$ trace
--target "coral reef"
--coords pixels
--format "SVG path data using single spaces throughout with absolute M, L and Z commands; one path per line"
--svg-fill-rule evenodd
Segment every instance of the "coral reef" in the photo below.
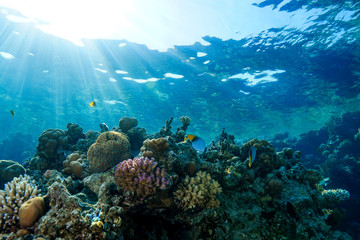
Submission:
M 145 157 L 158 159 L 160 161 L 162 160 L 164 152 L 170 147 L 166 138 L 158 138 L 156 139 L 147 139 L 143 142 L 143 146 L 140 148 L 141 154 L 141 155 Z
M 39 218 L 44 214 L 46 209 L 45 208 L 44 198 L 42 197 L 35 197 L 28 200 L 24 203 L 21 206 L 19 212 L 19 217 L 20 227 L 23 228 L 28 228 L 32 227 Z
M 91 145 L 95 143 L 97 138 L 100 136 L 100 132 L 89 130 L 85 133 L 85 139 L 79 139 L 76 144 L 75 147 L 76 149 L 82 153 L 87 153 L 87 152 Z
M 130 144 L 127 138 L 124 134 L 113 131 L 109 131 L 103 133 L 98 137 L 96 141 L 89 149 L 87 153 L 88 161 L 90 165 L 91 172 L 102 172 L 114 166 L 123 160 L 130 157 Z
M 126 133 L 129 138 L 129 141 L 131 146 L 131 150 L 136 152 L 135 156 L 138 152 L 139 152 L 141 147 L 142 147 L 144 140 L 148 137 L 145 129 L 140 127 L 134 127 L 136 128 L 131 128 L 131 129 L 126 132 L 128 133 Z
M 25 169 L 23 166 L 16 162 L 9 160 L 0 160 L 0 189 L 3 189 L 5 183 L 9 182 L 10 181 L 15 177 L 19 177 L 21 175 L 25 174 Z
M 166 177 L 166 173 L 164 169 L 160 169 L 154 159 L 150 159 L 150 160 L 146 157 L 141 157 L 139 158 L 129 159 L 122 162 L 117 166 L 115 173 L 115 180 L 118 185 L 125 191 L 131 192 L 136 194 L 136 196 L 142 199 L 154 194 L 158 190 L 162 190 L 166 188 L 170 181 Z
M 0 202 L 1 206 L 0 217 L 0 225 L 1 231 L 6 232 L 19 228 L 19 210 L 21 205 L 28 200 L 32 198 L 37 197 L 40 192 L 39 188 L 35 185 L 35 181 L 31 181 L 30 176 L 26 175 L 22 176 L 18 177 L 15 177 L 12 181 L 5 184 L 5 190 L 0 190 Z
M 110 131 L 97 132 L 89 131 L 82 137 L 79 125 L 70 124 L 67 131 L 60 132 L 59 138 L 49 138 L 41 143 L 57 141 L 52 157 L 53 162 L 49 162 L 50 158 L 39 150 L 36 156 L 38 163 L 26 170 L 43 190 L 43 198 L 32 198 L 22 207 L 30 209 L 23 221 L 19 222 L 18 216 L 19 204 L 10 213 L 16 212 L 16 216 L 1 215 L 3 232 L 0 238 L 18 239 L 22 238 L 67 239 L 227 239 L 295 239 L 299 240 L 312 239 L 331 239 L 344 240 L 351 239 L 346 233 L 336 230 L 344 217 L 344 211 L 338 206 L 344 201 L 352 201 L 347 191 L 342 189 L 324 190 L 326 183 L 319 171 L 305 168 L 302 163 L 301 153 L 288 146 L 279 151 L 268 141 L 255 139 L 239 145 L 234 136 L 223 131 L 205 152 L 198 152 L 183 138 L 190 123 L 190 118 L 182 116 L 176 133 L 171 132 L 172 117 L 158 133 L 148 135 L 142 127 L 132 127 L 128 129 L 115 127 Z M 342 164 L 351 168 L 338 167 L 336 171 L 357 171 L 358 161 L 356 157 L 344 157 Z M 336 162 L 338 156 L 328 147 L 329 156 Z M 2 191 L 4 202 L 9 200 L 6 191 Z M 278 136 L 279 141 L 284 141 L 290 137 Z M 130 159 L 130 152 L 138 156 Z M 47 131 L 52 137 L 54 131 Z M 285 146 L 284 142 L 276 142 Z M 5 224 L 6 218 L 9 224 Z
M 185 210 L 198 207 L 203 208 L 214 208 L 219 207 L 220 201 L 215 197 L 223 191 L 217 181 L 212 179 L 209 173 L 199 171 L 195 177 L 186 177 L 183 183 L 181 183 L 178 189 L 174 194 L 175 199 L 177 206 Z
M 67 125 L 67 129 L 69 129 L 65 132 L 67 136 L 69 144 L 73 145 L 76 144 L 79 139 L 82 138 L 82 139 L 86 137 L 84 133 L 83 134 L 83 129 L 78 124 L 68 123 Z
M 49 129 L 42 132 L 39 138 L 39 142 L 37 146 L 37 152 L 31 160 L 29 165 L 30 169 L 37 170 L 41 170 L 43 171 L 49 168 L 54 168 L 62 160 L 60 155 L 58 151 L 62 148 L 67 149 L 69 142 L 65 132 L 59 129 Z
M 327 201 L 330 205 L 334 205 L 346 200 L 350 199 L 350 195 L 348 191 L 343 189 L 331 189 L 329 190 L 324 190 L 322 191 L 322 195 Z
M 119 126 L 122 132 L 126 133 L 132 128 L 136 127 L 138 124 L 138 120 L 136 118 L 132 117 L 122 117 L 119 121 Z
M 63 162 L 64 170 L 63 168 L 62 172 L 68 175 L 74 174 L 73 175 L 77 178 L 83 178 L 89 173 L 83 170 L 88 168 L 88 164 L 85 153 L 80 155 L 78 152 L 74 152 L 67 156 L 67 158 Z

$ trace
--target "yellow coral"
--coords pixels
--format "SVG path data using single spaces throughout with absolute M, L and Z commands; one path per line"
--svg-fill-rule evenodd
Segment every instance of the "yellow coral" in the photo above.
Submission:
M 109 131 L 103 133 L 99 136 L 94 144 L 92 144 L 88 151 L 87 155 L 88 157 L 88 161 L 90 165 L 90 169 L 94 172 L 102 172 L 114 166 L 123 160 L 131 157 L 130 152 L 130 144 L 127 138 L 124 134 L 113 131 Z
M 162 155 L 169 147 L 169 144 L 166 138 L 159 138 L 155 139 L 146 139 L 143 143 L 143 147 L 139 150 L 141 150 L 143 156 L 146 157 L 150 158 L 153 157 L 158 160 L 161 161 Z
M 219 207 L 220 201 L 215 197 L 222 192 L 222 190 L 219 184 L 216 180 L 213 180 L 209 173 L 199 171 L 195 177 L 191 177 L 187 176 L 183 183 L 181 183 L 178 189 L 174 194 L 176 204 L 180 207 L 186 210 L 197 207 L 206 208 L 214 208 Z

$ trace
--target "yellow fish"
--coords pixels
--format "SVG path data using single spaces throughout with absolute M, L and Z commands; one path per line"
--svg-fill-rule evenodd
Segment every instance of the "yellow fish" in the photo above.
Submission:
M 13 118 L 15 113 L 13 110 L 12 110 L 10 110 L 10 112 L 12 116 Z
M 91 107 L 95 107 L 96 106 L 96 102 L 94 101 L 93 101 L 89 104 Z
M 251 167 L 253 162 L 255 161 L 256 155 L 256 148 L 253 146 L 251 146 L 249 153 L 249 161 L 248 166 Z

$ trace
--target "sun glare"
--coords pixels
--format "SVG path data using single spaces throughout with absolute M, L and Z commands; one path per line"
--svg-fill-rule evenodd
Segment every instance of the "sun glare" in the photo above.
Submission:
M 201 37 L 208 36 L 215 36 L 225 40 L 230 38 L 237 39 L 256 33 L 271 27 L 280 27 L 289 22 L 291 15 L 283 12 L 277 12 L 269 8 L 258 8 L 245 1 L 214 1 L 200 0 L 196 1 L 190 0 L 158 0 L 154 1 L 146 0 L 33 0 L 0 0 L 0 6 L 17 10 L 24 16 L 12 14 L 7 15 L 7 20 L 22 22 L 31 21 L 35 23 L 38 28 L 45 32 L 71 41 L 78 45 L 83 45 L 81 39 L 125 39 L 131 42 L 146 44 L 149 49 L 167 50 L 175 45 L 191 45 L 197 41 L 201 43 L 206 44 Z
M 33 0 L 31 1 L 21 0 L 9 1 L 6 5 L 21 12 L 27 18 L 37 24 L 37 27 L 43 31 L 56 36 L 67 39 L 79 45 L 82 38 L 97 38 L 101 36 L 112 38 L 111 33 L 131 28 L 131 24 L 128 20 L 133 13 L 133 1 L 121 0 L 108 0 L 98 1 L 76 0 L 77 1 L 67 0 L 56 1 L 52 0 Z

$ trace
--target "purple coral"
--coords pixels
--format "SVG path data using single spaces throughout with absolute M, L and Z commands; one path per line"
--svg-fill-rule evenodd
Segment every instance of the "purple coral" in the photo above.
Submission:
M 136 157 L 132 159 L 125 160 L 118 164 L 115 173 L 115 180 L 118 186 L 119 186 L 126 191 L 135 192 L 138 197 L 144 198 L 155 193 L 159 189 L 165 189 L 169 182 L 169 180 L 165 177 L 166 173 L 164 169 L 157 168 L 157 163 L 152 157 L 150 160 L 146 157 L 142 157 L 138 158 Z

